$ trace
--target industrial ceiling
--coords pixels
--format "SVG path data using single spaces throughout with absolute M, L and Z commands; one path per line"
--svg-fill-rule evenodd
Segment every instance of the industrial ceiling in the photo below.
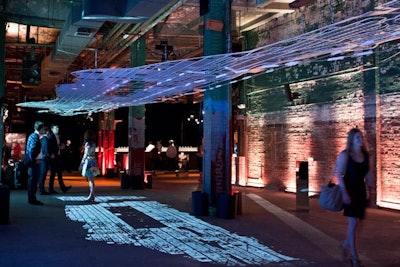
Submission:
M 90 0 L 48 0 L 36 1 L 14 0 L 4 0 L 0 2 L 1 17 L 6 23 L 6 61 L 5 72 L 7 87 L 6 94 L 10 106 L 20 102 L 52 99 L 56 98 L 56 85 L 68 81 L 71 71 L 99 68 L 121 68 L 130 67 L 130 45 L 140 36 L 146 36 L 146 63 L 150 64 L 167 60 L 187 58 L 202 55 L 203 41 L 202 27 L 203 21 L 199 14 L 199 0 L 106 0 L 102 1 Z M 253 0 L 234 0 L 231 7 L 236 18 L 235 25 L 238 30 L 249 30 L 278 16 L 295 11 L 287 5 L 294 0 L 259 1 Z M 163 58 L 163 52 L 155 47 L 162 43 L 167 43 L 172 49 L 168 51 L 167 58 Z M 40 77 L 23 73 L 39 67 L 41 73 Z
M 199 0 L 129 0 L 113 1 L 80 0 L 74 1 L 48 0 L 41 1 L 3 0 L 1 4 L 2 16 L 6 23 L 6 63 L 5 72 L 7 87 L 6 96 L 9 107 L 25 102 L 20 106 L 41 108 L 62 115 L 70 115 L 108 110 L 115 107 L 152 103 L 168 100 L 179 102 L 182 95 L 183 102 L 186 94 L 196 92 L 194 102 L 201 101 L 203 85 L 213 89 L 218 88 L 218 83 L 235 79 L 246 74 L 269 72 L 278 67 L 287 67 L 305 60 L 322 56 L 332 59 L 331 53 L 337 54 L 336 59 L 366 53 L 380 43 L 398 38 L 397 17 L 400 1 L 390 1 L 374 13 L 361 17 L 331 25 L 303 35 L 232 56 L 222 55 L 203 57 L 203 19 L 200 15 Z M 234 0 L 232 4 L 234 28 L 240 32 L 254 28 L 275 18 L 294 11 L 289 5 L 312 2 L 312 0 Z M 130 68 L 130 45 L 141 37 L 146 37 L 146 66 L 139 68 Z M 143 87 L 131 95 L 132 82 Z M 81 91 L 91 79 L 91 90 Z M 159 49 L 161 44 L 169 46 L 167 53 Z M 167 73 L 177 76 L 172 85 Z M 189 69 L 191 76 L 189 80 L 184 76 Z M 30 101 L 39 101 L 36 106 Z M 75 85 L 69 86 L 73 78 Z M 98 80 L 107 81 L 98 84 Z M 222 69 L 217 66 L 228 66 Z
M 205 90 L 217 90 L 228 82 L 233 83 L 266 73 L 272 73 L 277 70 L 299 65 L 306 66 L 313 62 L 337 62 L 353 58 L 352 71 L 374 68 L 364 57 L 372 55 L 375 48 L 384 43 L 400 39 L 400 0 L 396 0 L 378 7 L 374 10 L 294 37 L 247 51 L 168 61 L 131 68 L 102 69 L 80 70 L 72 73 L 73 81 L 58 86 L 57 92 L 58 98 L 54 100 L 18 104 L 22 106 L 39 108 L 44 112 L 51 112 L 68 116 L 84 113 L 95 113 L 115 109 L 120 107 L 135 106 L 158 102 L 163 102 L 168 98 L 175 98 L 184 97 L 188 94 L 199 95 Z M 343 69 L 337 68 L 336 73 L 343 73 Z

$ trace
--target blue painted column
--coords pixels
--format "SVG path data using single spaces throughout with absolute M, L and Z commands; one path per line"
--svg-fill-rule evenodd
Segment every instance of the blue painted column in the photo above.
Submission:
M 136 181 L 140 181 L 143 185 L 145 166 L 145 106 L 143 105 L 141 106 L 134 106 L 129 108 L 128 123 L 128 131 L 129 159 L 129 175 L 132 175 Z M 135 42 L 131 46 L 131 66 L 134 67 L 145 65 L 145 38 L 141 37 Z
M 218 196 L 222 194 L 230 196 L 231 192 L 231 175 L 232 135 L 232 103 L 231 90 L 229 84 L 225 84 L 218 88 L 213 90 L 206 89 L 204 97 L 204 145 L 203 168 L 203 175 L 202 184 L 204 193 L 207 193 L 209 200 L 211 206 L 216 206 Z M 224 54 L 230 52 L 230 0 L 210 0 L 209 12 L 204 17 L 204 55 Z

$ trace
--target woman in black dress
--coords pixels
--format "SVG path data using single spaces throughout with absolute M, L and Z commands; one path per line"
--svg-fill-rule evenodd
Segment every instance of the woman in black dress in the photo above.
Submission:
M 344 216 L 348 217 L 348 221 L 349 223 L 346 238 L 341 246 L 342 251 L 345 257 L 349 251 L 351 255 L 351 265 L 354 267 L 364 266 L 360 262 L 356 244 L 357 234 L 361 220 L 365 218 L 365 211 L 367 204 L 366 181 L 370 189 L 372 185 L 372 178 L 369 166 L 369 155 L 365 147 L 363 140 L 363 136 L 360 130 L 356 128 L 354 128 L 348 132 L 346 149 L 339 154 L 338 161 L 337 178 L 341 187 L 343 203 L 344 203 Z

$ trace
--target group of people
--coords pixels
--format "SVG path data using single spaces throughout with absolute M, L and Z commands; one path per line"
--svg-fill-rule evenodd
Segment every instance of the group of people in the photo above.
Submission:
M 39 190 L 41 195 L 57 194 L 58 192 L 54 188 L 54 184 L 55 176 L 57 175 L 59 186 L 63 193 L 67 192 L 71 187 L 64 184 L 61 167 L 60 156 L 60 138 L 58 125 L 54 124 L 49 127 L 44 125 L 44 123 L 40 121 L 36 121 L 34 125 L 34 132 L 30 134 L 27 140 L 26 151 L 24 159 L 24 164 L 28 169 L 28 202 L 33 205 L 43 205 L 43 203 L 36 198 L 37 187 L 39 186 Z M 50 169 L 48 191 L 45 190 L 45 182 L 47 174 Z
M 40 121 L 34 122 L 34 132 L 30 134 L 27 140 L 26 151 L 23 163 L 28 168 L 28 202 L 33 205 L 43 205 L 43 202 L 39 201 L 36 196 L 38 187 L 40 195 L 58 194 L 54 187 L 55 176 L 57 176 L 60 189 L 64 193 L 71 189 L 71 186 L 65 186 L 63 179 L 63 174 L 61 166 L 60 148 L 64 145 L 59 134 L 59 126 L 56 124 L 51 125 L 51 127 L 46 126 Z M 91 131 L 87 131 L 84 136 L 85 142 L 85 151 L 80 165 L 80 169 L 83 175 L 88 179 L 90 192 L 87 201 L 94 201 L 94 184 L 93 177 L 99 174 L 99 170 L 97 165 L 97 161 L 95 157 L 95 139 L 96 135 Z M 47 174 L 50 169 L 48 190 L 45 189 L 45 183 Z
M 149 142 L 145 150 L 146 154 L 151 159 L 147 162 L 151 165 L 147 168 L 153 170 L 158 169 L 159 169 L 163 166 L 161 166 L 162 162 L 162 144 L 160 139 L 159 142 L 158 140 L 155 146 L 152 141 L 149 141 Z M 165 156 L 166 156 L 167 160 L 167 170 L 171 171 L 175 171 L 177 169 L 178 163 L 177 165 L 178 152 L 173 140 L 169 140 L 169 144 L 167 148 Z
M 168 171 L 174 171 L 183 169 L 186 170 L 188 169 L 189 155 L 182 152 L 178 153 L 177 147 L 175 145 L 174 140 L 170 139 L 168 143 L 167 150 L 166 148 L 165 155 L 166 165 L 162 166 L 163 157 L 162 154 L 162 145 L 161 140 L 157 141 L 156 146 L 150 140 L 145 150 L 146 156 L 150 159 L 147 161 L 150 166 L 146 167 L 150 170 L 161 169 L 165 166 Z M 198 153 L 196 153 L 199 171 L 202 172 L 203 143 L 202 145 L 202 141 L 198 148 Z

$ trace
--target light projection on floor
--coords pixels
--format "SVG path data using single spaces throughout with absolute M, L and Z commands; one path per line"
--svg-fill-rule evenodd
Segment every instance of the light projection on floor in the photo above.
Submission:
M 261 244 L 254 238 L 242 236 L 228 231 L 220 227 L 209 224 L 187 213 L 182 212 L 155 201 L 149 201 L 142 197 L 128 196 L 106 197 L 96 197 L 96 203 L 66 205 L 65 210 L 67 218 L 73 221 L 81 222 L 87 231 L 86 239 L 92 241 L 101 241 L 110 244 L 130 244 L 136 246 L 142 246 L 154 250 L 174 255 L 185 255 L 197 261 L 205 263 L 224 264 L 229 266 L 262 265 L 270 263 L 281 263 L 285 265 L 290 261 L 295 261 L 299 259 L 283 255 Z M 85 197 L 61 196 L 57 198 L 64 201 L 83 201 Z

